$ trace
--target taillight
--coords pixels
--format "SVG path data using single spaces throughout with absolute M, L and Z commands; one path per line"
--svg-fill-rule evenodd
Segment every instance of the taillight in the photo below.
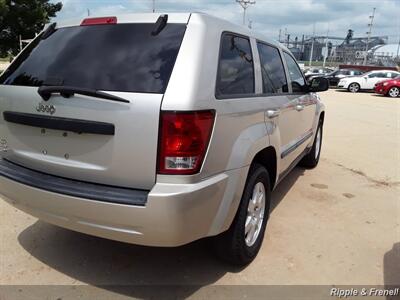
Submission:
M 213 127 L 215 115 L 214 111 L 209 110 L 207 111 L 183 112 L 161 112 L 160 125 L 160 134 L 158 160 L 158 174 L 173 174 L 188 175 L 198 173 L 201 167 L 207 150 Z
M 81 26 L 97 25 L 116 24 L 117 24 L 117 17 L 101 17 L 99 18 L 88 18 L 84 19 L 81 23 Z

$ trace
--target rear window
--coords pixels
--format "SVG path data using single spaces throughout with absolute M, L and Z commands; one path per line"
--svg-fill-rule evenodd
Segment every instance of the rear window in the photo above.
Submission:
M 250 43 L 248 38 L 238 36 L 228 33 L 224 33 L 221 40 L 221 45 L 216 92 L 216 97 L 227 96 L 236 96 L 252 94 L 254 93 L 254 69 Z
M 57 29 L 51 36 L 44 40 L 38 38 L 32 42 L 0 78 L 0 84 L 30 86 L 53 85 L 60 85 L 87 88 L 108 91 L 157 93 L 164 93 L 168 83 L 186 28 L 185 24 L 168 24 L 158 35 L 152 36 L 152 32 L 155 28 L 155 24 L 120 24 L 116 25 L 102 25 L 69 27 Z

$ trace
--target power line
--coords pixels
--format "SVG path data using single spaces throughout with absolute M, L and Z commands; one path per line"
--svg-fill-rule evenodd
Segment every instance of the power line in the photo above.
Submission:
M 236 0 L 236 2 L 240 4 L 243 9 L 243 25 L 246 25 L 246 11 L 249 6 L 252 5 L 256 4 L 256 1 L 252 0 Z

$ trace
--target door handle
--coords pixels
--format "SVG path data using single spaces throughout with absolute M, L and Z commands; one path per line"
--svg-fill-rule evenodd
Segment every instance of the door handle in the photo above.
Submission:
M 296 105 L 295 109 L 298 111 L 302 111 L 304 109 L 304 105 L 299 105 L 301 104 L 297 105 Z
M 280 114 L 280 110 L 276 109 L 277 110 L 267 110 L 266 113 L 267 117 L 271 119 L 279 116 Z

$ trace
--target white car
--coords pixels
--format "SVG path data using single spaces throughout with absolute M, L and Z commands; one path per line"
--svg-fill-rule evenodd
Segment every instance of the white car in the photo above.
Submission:
M 377 83 L 383 80 L 388 79 L 394 78 L 400 74 L 399 72 L 391 70 L 377 70 L 375 71 L 371 71 L 362 75 L 358 76 L 347 77 L 340 80 L 338 84 L 338 88 L 346 89 L 350 92 L 356 93 L 362 90 L 373 90 L 376 83 Z

